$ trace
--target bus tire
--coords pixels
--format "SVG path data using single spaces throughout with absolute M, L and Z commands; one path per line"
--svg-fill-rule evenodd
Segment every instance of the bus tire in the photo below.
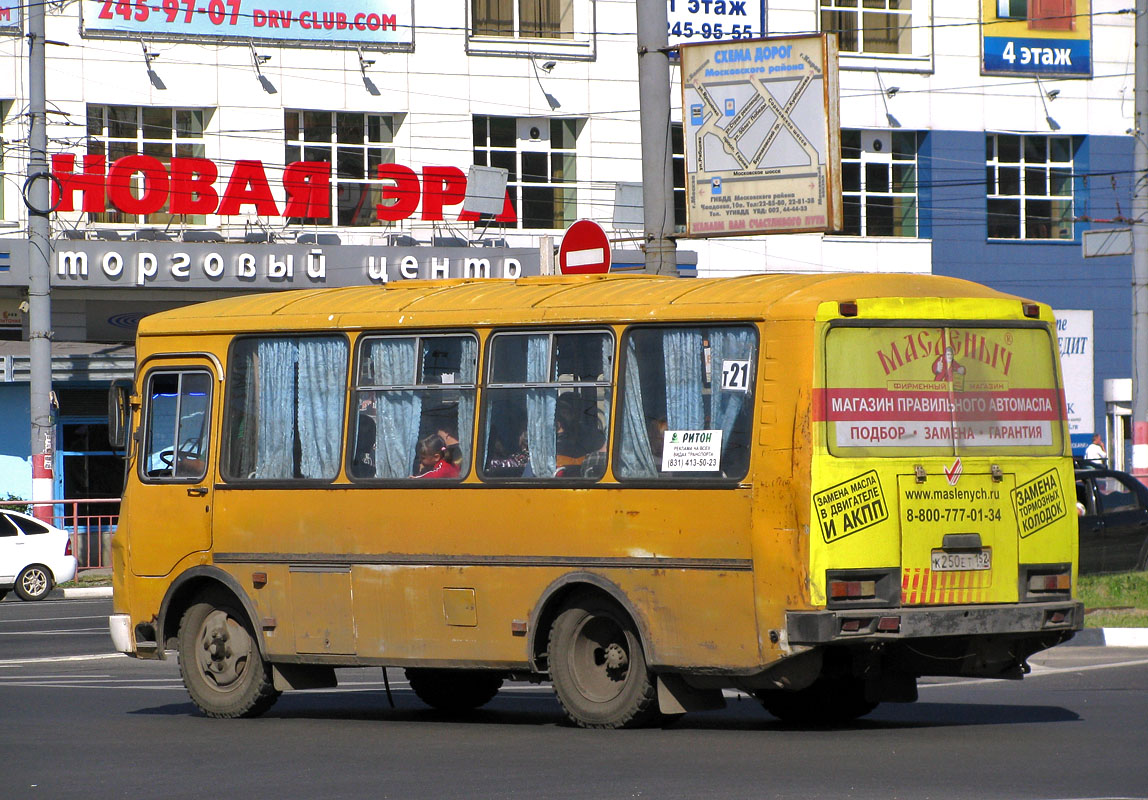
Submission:
M 826 725 L 846 723 L 868 714 L 877 707 L 878 702 L 867 700 L 864 681 L 853 678 L 826 678 L 822 677 L 805 689 L 796 691 L 770 690 L 758 692 L 756 696 L 768 713 L 787 723 L 817 725 Z
M 23 601 L 35 601 L 42 600 L 51 590 L 53 586 L 53 577 L 51 571 L 43 565 L 33 564 L 24 568 L 18 575 L 14 588 L 17 595 Z
M 407 668 L 404 673 L 417 697 L 428 706 L 444 712 L 457 713 L 473 710 L 484 705 L 494 698 L 503 684 L 503 677 L 497 673 L 479 670 Z
M 179 630 L 178 647 L 181 676 L 192 701 L 207 716 L 217 718 L 255 717 L 264 713 L 274 704 L 280 693 L 275 689 L 270 668 L 261 656 L 255 635 L 245 614 L 232 599 L 221 595 L 207 595 L 191 606 L 183 616 Z
M 632 728 L 650 724 L 659 719 L 655 682 L 647 667 L 642 646 L 634 624 L 627 613 L 614 602 L 601 596 L 587 593 L 575 596 L 558 615 L 550 632 L 548 651 L 549 672 L 559 701 L 568 717 L 578 726 L 586 728 Z

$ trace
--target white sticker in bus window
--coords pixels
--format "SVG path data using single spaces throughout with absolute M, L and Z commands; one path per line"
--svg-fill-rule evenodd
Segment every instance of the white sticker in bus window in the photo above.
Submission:
M 722 365 L 722 375 L 721 390 L 747 392 L 749 387 L 750 360 L 723 360 Z
M 455 374 L 452 372 L 442 372 L 441 375 L 441 384 L 455 384 Z
M 718 472 L 720 468 L 722 430 L 668 430 L 664 432 L 661 468 L 663 472 L 685 471 L 700 472 Z

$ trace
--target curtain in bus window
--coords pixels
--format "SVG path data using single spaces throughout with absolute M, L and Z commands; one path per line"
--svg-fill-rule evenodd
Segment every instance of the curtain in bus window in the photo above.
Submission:
M 303 478 L 333 478 L 338 472 L 346 379 L 346 345 L 340 339 L 301 339 L 298 344 L 298 371 L 297 392 L 298 430 L 300 446 L 300 473 Z
M 475 407 L 475 393 L 472 389 L 459 392 L 457 427 L 459 446 L 464 464 L 470 463 Z M 476 384 L 477 354 L 478 342 L 474 339 L 467 336 L 461 340 L 461 367 L 459 379 L 462 384 Z
M 755 341 L 752 330 L 745 328 L 717 328 L 710 331 L 712 372 L 721 376 L 728 362 L 753 362 Z M 748 386 L 749 377 L 745 376 L 741 390 L 728 390 L 721 379 L 712 382 L 719 388 L 711 393 L 711 427 L 722 430 L 722 452 L 724 456 L 733 440 L 732 433 L 734 426 L 749 395 Z
M 663 354 L 666 384 L 667 429 L 678 431 L 700 430 L 705 427 L 703 400 L 703 335 L 698 329 L 683 330 L 668 330 L 663 333 Z
M 377 395 L 376 445 L 375 477 L 383 478 L 405 478 L 411 476 L 421 419 L 421 399 L 414 390 L 380 391 Z M 416 362 L 415 339 L 382 339 L 372 343 L 370 354 L 374 382 L 381 386 L 407 384 L 413 380 L 413 368 Z
M 293 477 L 293 454 L 295 413 L 294 360 L 295 344 L 288 339 L 265 339 L 258 342 L 255 382 L 258 394 L 257 437 L 257 457 L 253 477 L 260 479 L 284 479 Z
M 644 403 L 641 389 L 636 341 L 636 336 L 630 336 L 627 343 L 626 362 L 623 391 L 617 471 L 620 477 L 637 479 L 657 477 L 657 469 L 648 436 Z
M 554 422 L 556 402 L 556 390 L 549 388 L 526 388 L 527 432 L 531 472 L 536 477 L 552 477 L 557 470 L 556 447 L 556 432 Z M 553 380 L 549 373 L 550 359 L 550 338 L 545 335 L 527 336 L 527 381 L 531 383 L 543 383 Z

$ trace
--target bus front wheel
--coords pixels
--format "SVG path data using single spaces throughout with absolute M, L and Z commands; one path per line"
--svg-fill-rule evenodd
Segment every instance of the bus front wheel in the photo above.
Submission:
M 426 704 L 440 711 L 456 713 L 473 710 L 486 704 L 497 694 L 503 683 L 502 675 L 495 673 L 474 670 L 407 668 L 405 674 L 414 693 Z
M 182 618 L 178 640 L 180 671 L 186 688 L 193 702 L 206 716 L 218 718 L 254 717 L 262 714 L 272 706 L 280 694 L 274 687 L 270 669 L 263 659 L 245 614 L 228 597 L 208 596 L 191 606 Z
M 548 652 L 549 673 L 559 701 L 569 718 L 577 725 L 587 728 L 630 728 L 650 724 L 659 718 L 654 679 L 648 670 L 640 640 L 633 621 L 616 603 L 598 595 L 582 594 L 570 601 L 556 619 L 550 633 Z

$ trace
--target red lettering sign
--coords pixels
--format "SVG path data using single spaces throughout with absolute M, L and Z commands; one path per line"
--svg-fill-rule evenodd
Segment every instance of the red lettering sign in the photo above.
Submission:
M 251 210 L 258 215 L 331 220 L 331 165 L 327 162 L 298 161 L 285 166 L 281 178 L 286 200 L 280 213 L 263 162 L 256 160 L 237 160 L 221 195 L 215 186 L 220 177 L 217 163 L 203 158 L 172 158 L 168 164 L 153 156 L 133 155 L 117 159 L 109 168 L 104 155 L 83 154 L 81 171 L 77 174 L 74 153 L 52 155 L 52 201 L 58 212 L 76 212 L 75 193 L 81 194 L 80 211 L 91 213 L 107 212 L 108 207 L 130 214 L 153 214 L 166 207 L 171 214 L 232 215 Z M 380 221 L 398 221 L 412 217 L 422 204 L 421 219 L 428 221 L 443 221 L 445 207 L 462 205 L 466 190 L 466 175 L 455 166 L 424 166 L 421 177 L 411 168 L 397 164 L 378 165 L 377 178 L 385 182 L 375 212 Z M 495 218 L 495 222 L 514 224 L 518 216 L 507 192 L 502 212 Z M 479 221 L 478 213 L 460 211 L 457 220 L 464 222 Z

